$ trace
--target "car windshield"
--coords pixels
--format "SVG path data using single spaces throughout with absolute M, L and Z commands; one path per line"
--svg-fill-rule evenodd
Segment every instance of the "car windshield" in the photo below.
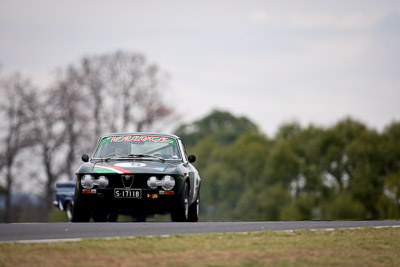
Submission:
M 128 135 L 121 135 L 115 136 L 104 137 L 99 144 L 94 155 L 94 158 L 135 158 L 174 159 L 182 159 L 178 148 L 177 140 L 171 137 L 163 136 L 157 136 L 155 135 L 151 136 L 145 135 L 147 136 L 136 135 L 132 136 Z

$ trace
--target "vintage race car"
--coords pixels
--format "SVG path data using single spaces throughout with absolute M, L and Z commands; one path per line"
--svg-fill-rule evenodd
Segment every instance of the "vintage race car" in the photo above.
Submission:
M 181 222 L 196 222 L 199 218 L 200 192 L 201 179 L 196 169 L 192 164 L 197 158 L 193 155 L 187 156 L 184 146 L 180 138 L 174 135 L 151 133 L 113 133 L 101 137 L 98 141 L 97 146 L 91 158 L 85 154 L 81 157 L 83 161 L 76 174 L 76 184 L 74 197 L 73 222 L 88 222 L 92 216 L 94 222 L 101 222 L 110 221 L 110 214 L 128 213 L 138 215 L 161 214 L 170 213 L 172 221 Z

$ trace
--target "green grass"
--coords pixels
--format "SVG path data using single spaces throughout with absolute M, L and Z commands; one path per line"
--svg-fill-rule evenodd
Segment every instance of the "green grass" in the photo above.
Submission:
M 164 237 L 142 237 L 118 239 L 87 239 L 79 242 L 35 243 L 26 244 L 16 243 L 6 243 L 0 244 L 0 266 L 263 266 L 267 265 L 280 266 L 400 266 L 400 228 L 363 228 L 347 230 L 276 232 L 270 231 L 244 234 L 238 233 L 215 234 L 175 235 Z

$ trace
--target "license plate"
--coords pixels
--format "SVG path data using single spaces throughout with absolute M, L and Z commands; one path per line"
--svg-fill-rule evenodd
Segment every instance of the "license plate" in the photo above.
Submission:
M 129 189 L 118 188 L 114 189 L 114 197 L 117 198 L 133 198 L 140 199 L 142 195 L 142 193 L 141 189 Z

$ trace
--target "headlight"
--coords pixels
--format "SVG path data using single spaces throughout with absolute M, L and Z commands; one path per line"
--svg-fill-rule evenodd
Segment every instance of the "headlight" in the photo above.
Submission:
M 105 188 L 107 187 L 109 183 L 108 179 L 104 176 L 100 176 L 96 181 L 98 186 L 100 187 L 98 188 Z
M 163 177 L 161 181 L 162 181 L 162 188 L 165 190 L 170 190 L 174 188 L 175 184 L 175 179 L 172 177 L 168 175 L 167 175 Z
M 148 180 L 147 183 L 148 187 L 152 189 L 156 189 L 158 185 L 159 181 L 158 180 L 155 176 L 151 176 Z
M 94 177 L 90 175 L 84 175 L 81 180 L 81 184 L 83 188 L 88 189 L 92 189 L 94 185 Z

